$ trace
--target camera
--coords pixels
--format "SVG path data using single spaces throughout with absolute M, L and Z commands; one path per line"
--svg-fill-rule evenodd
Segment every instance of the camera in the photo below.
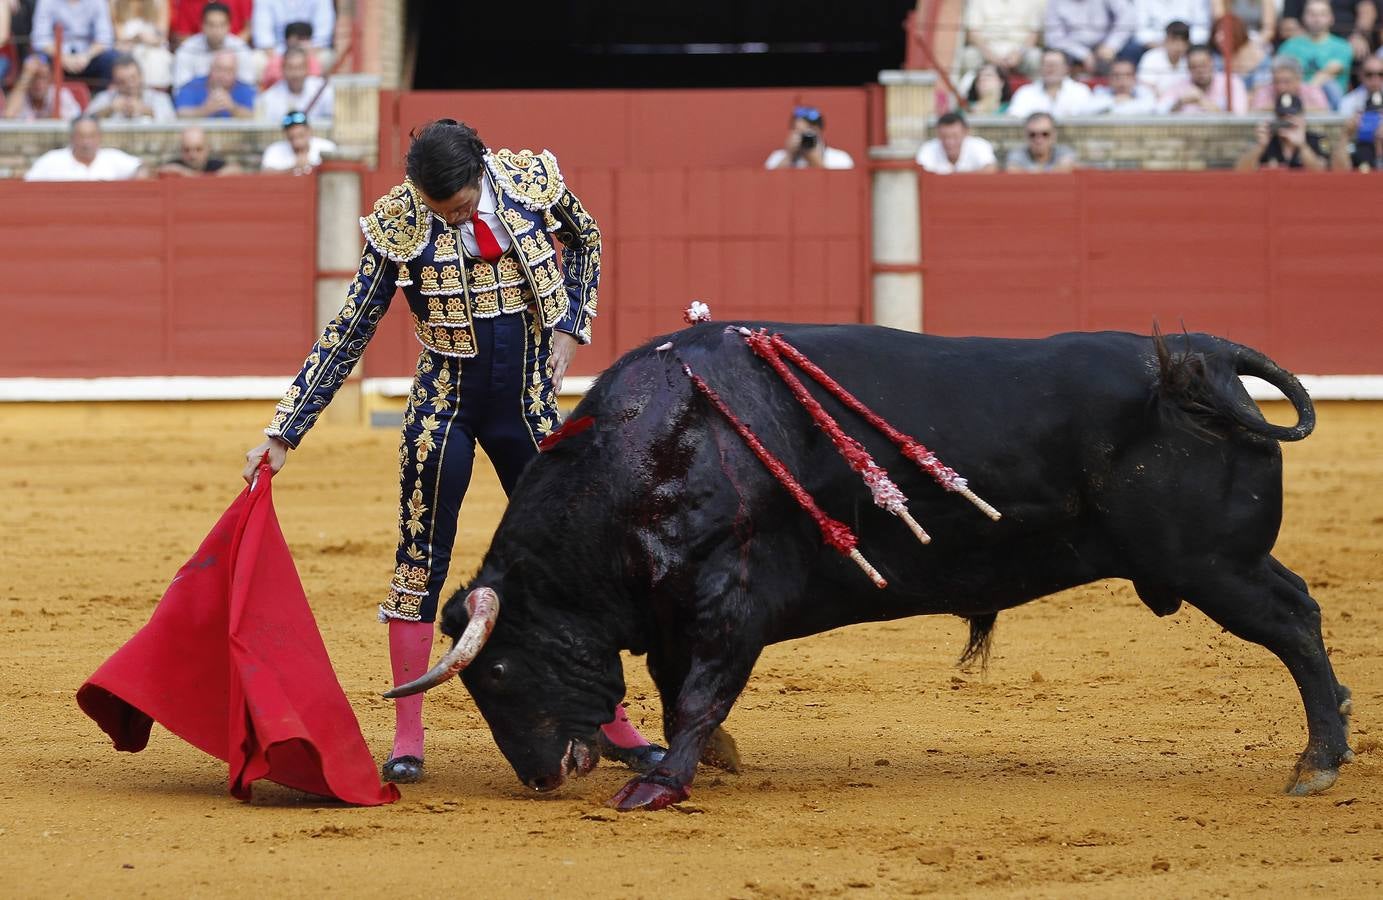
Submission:
M 799 146 L 803 151 L 814 149 L 818 143 L 818 133 L 809 131 L 801 133 Z

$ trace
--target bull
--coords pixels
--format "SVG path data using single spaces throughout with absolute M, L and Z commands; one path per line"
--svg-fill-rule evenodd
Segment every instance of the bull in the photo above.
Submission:
M 1320 610 L 1304 581 L 1271 555 L 1282 519 L 1282 442 L 1304 439 L 1315 426 L 1313 403 L 1297 378 L 1254 349 L 1205 334 L 1072 333 L 1036 340 L 934 337 L 869 326 L 772 325 L 793 345 L 900 430 L 915 436 L 967 477 L 972 489 L 1003 512 L 995 523 L 924 475 L 823 391 L 813 392 L 892 475 L 935 542 L 922 547 L 897 520 L 868 502 L 868 493 L 777 376 L 723 325 L 701 324 L 629 352 L 598 379 L 551 447 L 524 471 L 475 579 L 446 603 L 440 629 L 457 642 L 431 672 L 390 695 L 422 691 L 459 673 L 520 780 L 540 792 L 554 789 L 597 762 L 596 734 L 625 692 L 619 651 L 644 654 L 661 699 L 669 752 L 657 767 L 631 780 L 610 801 L 618 810 L 657 809 L 686 799 L 699 760 L 734 767 L 733 741 L 720 728 L 765 646 L 855 623 L 941 613 L 969 619 L 968 658 L 983 655 L 999 611 L 1099 579 L 1126 578 L 1154 614 L 1168 616 L 1186 601 L 1235 635 L 1268 648 L 1284 663 L 1300 690 L 1310 734 L 1286 790 L 1297 795 L 1324 791 L 1353 756 L 1347 743 L 1350 691 L 1337 680 L 1322 640 Z M 825 547 L 815 526 L 684 374 L 683 363 L 713 385 L 831 516 L 850 525 L 889 586 L 879 589 L 845 558 Z M 1280 389 L 1295 407 L 1296 425 L 1269 424 L 1243 388 L 1239 375 L 1258 376 Z

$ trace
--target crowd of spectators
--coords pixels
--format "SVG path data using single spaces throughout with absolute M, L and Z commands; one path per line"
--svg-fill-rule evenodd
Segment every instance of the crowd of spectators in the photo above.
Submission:
M 1256 116 L 1262 120 L 1251 154 L 1256 166 L 1375 168 L 1379 140 L 1369 104 L 1383 87 L 1383 27 L 1377 9 L 1383 0 L 966 0 L 962 44 L 957 57 L 958 105 L 971 115 L 1007 115 L 1024 121 L 1028 142 L 1014 153 L 1032 151 L 1032 132 L 1055 131 L 1055 123 L 1074 116 L 1196 116 L 1210 114 Z M 1342 112 L 1348 119 L 1337 134 L 1318 134 L 1304 129 L 1304 114 Z M 930 170 L 942 142 L 917 157 Z M 1034 114 L 1046 114 L 1052 129 L 1031 126 Z
M 284 129 L 284 139 L 265 149 L 263 170 L 301 173 L 318 164 L 331 142 L 310 132 L 330 125 L 335 100 L 330 82 L 336 15 L 334 0 L 0 0 L 0 113 L 6 119 L 28 121 L 51 119 L 72 123 L 70 144 L 37 160 L 26 178 L 100 180 L 161 175 L 226 174 L 240 170 L 210 157 L 206 131 L 192 123 L 198 120 L 231 119 L 269 123 Z M 153 166 L 130 167 L 119 151 L 101 146 L 101 121 L 171 123 L 186 120 L 180 159 Z

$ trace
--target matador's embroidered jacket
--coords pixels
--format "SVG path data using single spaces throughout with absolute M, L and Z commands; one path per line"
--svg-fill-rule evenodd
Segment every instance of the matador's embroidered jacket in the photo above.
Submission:
M 544 328 L 562 330 L 589 344 L 598 298 L 600 235 L 597 224 L 566 186 L 552 153 L 500 150 L 485 155 L 486 172 L 498 204 L 496 211 L 511 241 L 511 248 L 494 264 L 468 254 L 456 229 L 427 208 L 413 184 L 406 181 L 375 202 L 372 213 L 359 220 L 367 242 L 343 307 L 325 329 L 277 408 L 265 435 L 280 437 L 295 448 L 353 369 L 389 305 L 396 288 L 404 290 L 419 340 L 428 350 L 443 357 L 470 358 L 477 355 L 473 319 L 531 310 Z M 564 247 L 560 271 L 550 234 L 554 234 Z

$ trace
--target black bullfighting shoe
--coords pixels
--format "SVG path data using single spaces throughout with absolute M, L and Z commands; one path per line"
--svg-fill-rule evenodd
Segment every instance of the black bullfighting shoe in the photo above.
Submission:
M 620 762 L 638 773 L 647 773 L 660 765 L 667 753 L 667 749 L 655 744 L 648 744 L 629 748 L 617 746 L 602 733 L 598 733 L 598 747 L 602 757 Z
M 420 782 L 423 777 L 423 760 L 415 756 L 407 755 L 389 759 L 382 765 L 381 774 L 382 779 L 387 782 L 408 784 Z

